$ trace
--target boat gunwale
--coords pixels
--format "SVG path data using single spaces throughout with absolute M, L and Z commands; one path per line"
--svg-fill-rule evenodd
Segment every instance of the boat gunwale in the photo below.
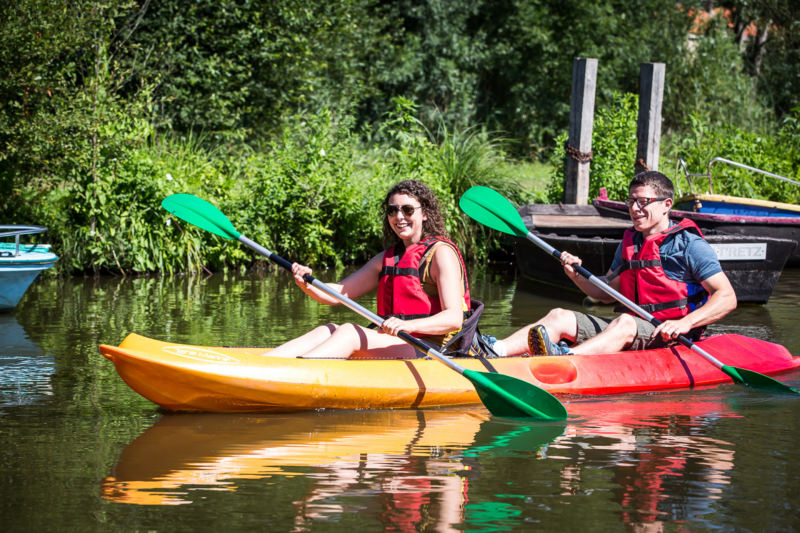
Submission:
M 691 211 L 670 210 L 670 218 L 684 218 L 705 220 L 717 222 L 735 222 L 743 224 L 761 224 L 774 225 L 783 224 L 800 226 L 800 217 L 779 217 L 753 216 L 706 213 L 699 213 Z M 592 200 L 593 204 L 622 212 L 628 210 L 624 202 L 596 198 Z

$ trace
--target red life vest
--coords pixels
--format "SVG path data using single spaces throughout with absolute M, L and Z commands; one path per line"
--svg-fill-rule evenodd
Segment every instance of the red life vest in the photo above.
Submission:
M 442 311 L 441 303 L 438 296 L 429 296 L 422 288 L 422 277 L 425 270 L 425 265 L 432 257 L 427 257 L 425 263 L 419 264 L 426 252 L 437 243 L 442 242 L 451 245 L 456 252 L 461 264 L 464 283 L 463 306 L 465 313 L 469 312 L 470 299 L 464 262 L 455 244 L 442 237 L 430 237 L 406 248 L 403 243 L 388 249 L 384 253 L 377 294 L 377 313 L 383 317 L 395 316 L 405 320 L 429 317 Z M 412 333 L 413 336 L 424 336 Z
M 610 279 L 620 275 L 620 292 L 661 321 L 678 319 L 684 317 L 707 301 L 709 293 L 700 285 L 673 280 L 666 275 L 662 266 L 659 247 L 668 236 L 684 231 L 691 231 L 703 238 L 702 233 L 693 221 L 684 218 L 680 223 L 672 226 L 663 232 L 645 237 L 641 248 L 633 241 L 637 230 L 630 228 L 624 232 L 622 247 L 623 264 L 611 274 Z

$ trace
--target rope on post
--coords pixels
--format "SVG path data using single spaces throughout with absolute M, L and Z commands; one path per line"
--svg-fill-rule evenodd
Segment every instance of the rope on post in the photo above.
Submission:
M 580 163 L 587 163 L 591 161 L 593 157 L 593 151 L 585 152 L 581 152 L 576 148 L 570 145 L 568 141 L 564 143 L 565 149 L 567 154 Z

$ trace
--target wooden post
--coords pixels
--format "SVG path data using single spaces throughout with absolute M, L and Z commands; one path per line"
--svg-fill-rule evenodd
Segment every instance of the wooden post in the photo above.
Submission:
M 637 152 L 634 172 L 638 173 L 647 170 L 658 170 L 660 145 L 663 95 L 665 79 L 665 63 L 642 63 L 640 73 L 639 108 L 637 130 Z
M 593 58 L 575 58 L 573 65 L 572 87 L 568 145 L 586 157 L 591 152 L 594 109 L 598 60 Z M 588 160 L 581 162 L 577 158 L 588 159 L 580 154 L 570 155 L 568 148 L 564 189 L 564 202 L 568 204 L 576 204 L 583 205 L 588 203 L 590 164 Z

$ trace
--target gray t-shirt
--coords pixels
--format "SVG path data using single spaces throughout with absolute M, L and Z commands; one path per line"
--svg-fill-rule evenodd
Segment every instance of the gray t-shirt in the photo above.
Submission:
M 701 237 L 690 231 L 681 231 L 667 237 L 659 247 L 662 265 L 667 278 L 688 283 L 699 284 L 722 270 L 718 257 L 709 244 Z M 619 244 L 610 270 L 614 271 L 622 265 L 622 243 Z M 639 245 L 643 244 L 644 238 L 642 232 L 637 232 L 634 236 L 634 242 Z M 670 227 L 674 226 L 675 222 L 671 222 Z

